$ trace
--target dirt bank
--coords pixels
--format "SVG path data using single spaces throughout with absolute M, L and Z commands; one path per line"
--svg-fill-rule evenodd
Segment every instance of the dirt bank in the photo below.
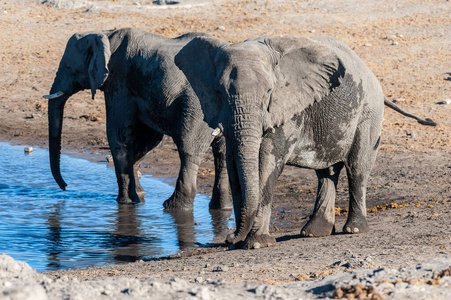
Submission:
M 249 251 L 229 251 L 219 239 L 216 245 L 165 259 L 108 267 L 49 272 L 44 275 L 62 280 L 85 282 L 116 279 L 137 282 L 151 278 L 176 285 L 182 280 L 181 289 L 200 288 L 190 294 L 202 299 L 202 286 L 236 297 L 278 298 L 291 298 L 291 291 L 307 291 L 317 283 L 302 284 L 332 274 L 363 269 L 375 270 L 385 268 L 399 273 L 402 280 L 408 277 L 398 268 L 411 267 L 436 259 L 436 271 L 448 269 L 451 256 L 451 105 L 437 104 L 451 97 L 451 43 L 449 17 L 451 10 L 451 2 L 443 0 L 363 1 L 259 1 L 197 1 L 180 0 L 178 5 L 157 6 L 146 0 L 77 1 L 61 0 L 46 1 L 47 5 L 31 0 L 2 0 L 0 4 L 0 139 L 23 144 L 47 146 L 47 103 L 41 96 L 48 93 L 67 40 L 74 32 L 129 27 L 133 27 L 173 37 L 189 31 L 203 31 L 232 42 L 263 35 L 308 36 L 323 34 L 335 36 L 350 44 L 378 77 L 389 99 L 401 98 L 399 105 L 413 113 L 434 119 L 439 125 L 435 127 L 426 127 L 386 109 L 381 150 L 369 183 L 368 198 L 370 232 L 353 236 L 340 234 L 346 218 L 345 212 L 337 216 L 337 235 L 323 238 L 299 238 L 299 232 L 313 208 L 316 180 L 315 172 L 287 167 L 279 180 L 275 193 L 271 229 L 279 242 L 274 248 Z M 102 94 L 91 100 L 89 91 L 72 96 L 66 107 L 63 134 L 63 150 L 80 151 L 96 160 L 109 153 L 105 135 L 105 109 Z M 169 138 L 147 157 L 141 172 L 171 178 L 176 176 L 179 167 L 177 153 Z M 390 280 L 391 286 L 379 290 L 384 297 L 408 298 L 409 294 L 395 293 L 396 287 L 401 287 L 417 296 L 421 288 L 428 289 L 438 286 L 406 280 L 396 283 Z M 211 193 L 213 157 L 208 153 L 200 171 L 199 191 Z M 347 208 L 347 185 L 344 173 L 340 181 L 337 204 L 341 208 Z M 332 296 L 332 292 L 315 294 L 311 291 L 304 297 Z M 253 284 L 265 284 L 268 288 L 265 293 L 257 291 Z M 446 288 L 446 280 L 441 280 L 439 287 Z M 57 298 L 47 290 L 45 295 Z M 204 292 L 211 298 L 218 296 Z

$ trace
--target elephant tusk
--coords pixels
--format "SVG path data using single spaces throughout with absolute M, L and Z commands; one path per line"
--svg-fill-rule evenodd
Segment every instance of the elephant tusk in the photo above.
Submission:
M 48 95 L 44 95 L 43 98 L 49 99 L 49 100 L 57 98 L 62 96 L 63 94 L 64 96 L 64 92 L 58 91 L 58 92 Z
M 211 134 L 213 136 L 218 136 L 221 132 L 221 130 L 218 126 L 216 129 L 215 128 Z

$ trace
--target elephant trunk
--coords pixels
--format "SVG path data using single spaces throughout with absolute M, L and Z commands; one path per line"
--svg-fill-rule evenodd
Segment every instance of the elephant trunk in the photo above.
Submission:
M 48 107 L 48 115 L 49 137 L 49 150 L 51 171 L 54 178 L 57 183 L 63 191 L 67 185 L 63 179 L 61 175 L 60 167 L 61 145 L 61 138 L 63 121 L 63 117 L 64 107 L 68 97 L 63 95 L 62 97 L 56 98 L 49 100 Z M 51 92 L 52 96 L 56 92 Z
M 237 231 L 233 243 L 244 241 L 246 237 L 251 230 L 255 219 L 260 201 L 259 166 L 259 154 L 262 132 L 261 120 L 255 110 L 254 106 L 250 105 L 245 107 L 234 107 L 234 118 L 232 128 L 233 149 L 238 179 L 241 189 L 241 198 L 240 207 L 235 208 L 235 215 L 240 214 L 240 224 L 237 224 Z

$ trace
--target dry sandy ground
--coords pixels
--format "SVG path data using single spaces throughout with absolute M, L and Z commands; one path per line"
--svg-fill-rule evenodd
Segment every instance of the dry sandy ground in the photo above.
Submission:
M 451 266 L 451 105 L 439 103 L 451 97 L 451 2 L 444 0 L 401 0 L 397 1 L 343 0 L 315 1 L 247 0 L 243 1 L 181 0 L 176 5 L 156 6 L 149 0 L 72 1 L 62 0 L 35 1 L 31 0 L 0 0 L 0 139 L 17 143 L 47 146 L 47 103 L 41 96 L 48 93 L 68 38 L 75 32 L 133 27 L 173 37 L 191 31 L 207 32 L 232 43 L 261 35 L 310 36 L 324 34 L 338 37 L 353 47 L 379 79 L 389 99 L 404 98 L 398 105 L 417 115 L 434 119 L 439 125 L 435 127 L 426 127 L 386 109 L 381 150 L 369 183 L 368 198 L 370 232 L 357 235 L 342 235 L 341 230 L 346 218 L 347 196 L 346 175 L 342 175 L 337 198 L 337 234 L 322 238 L 300 238 L 299 232 L 313 208 L 316 180 L 314 172 L 287 167 L 279 180 L 274 201 L 271 230 L 278 242 L 274 248 L 251 250 L 228 250 L 220 239 L 213 247 L 196 249 L 169 258 L 117 266 L 61 271 L 27 275 L 28 279 L 42 282 L 42 297 L 97 298 L 144 298 L 149 296 L 174 298 L 302 298 L 331 297 L 340 286 L 363 284 L 350 294 L 354 295 L 363 289 L 368 293 L 370 285 L 378 291 L 369 296 L 402 299 L 450 299 L 451 291 L 448 273 L 439 274 Z M 101 93 L 92 101 L 88 91 L 73 96 L 66 106 L 63 133 L 63 150 L 81 151 L 85 155 L 97 153 L 107 154 L 104 102 Z M 178 158 L 173 143 L 166 138 L 164 143 L 152 152 L 146 160 L 141 172 L 167 177 L 175 177 L 178 172 Z M 213 163 L 209 153 L 200 169 L 199 190 L 208 194 L 211 188 Z M 26 299 L 26 289 L 13 289 L 18 286 L 12 278 L 0 283 L 4 298 Z M 145 284 L 157 279 L 164 282 L 151 289 Z M 6 267 L 0 271 L 7 278 L 22 277 L 9 274 Z M 434 258 L 434 268 L 425 264 Z M 7 261 L 6 266 L 17 266 L 15 262 Z

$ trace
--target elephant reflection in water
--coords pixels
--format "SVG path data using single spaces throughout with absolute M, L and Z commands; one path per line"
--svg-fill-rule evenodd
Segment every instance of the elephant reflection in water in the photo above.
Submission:
M 59 256 L 63 251 L 61 232 L 61 210 L 64 205 L 65 201 L 61 201 L 54 204 L 54 210 L 49 213 L 47 222 L 48 230 L 46 237 L 49 242 L 47 254 L 47 261 L 48 259 L 47 267 L 50 268 L 58 269 L 62 266 L 59 257 Z
M 164 255 L 164 242 L 152 233 L 146 236 L 145 228 L 140 219 L 144 217 L 139 215 L 139 206 L 133 205 L 118 205 L 114 220 L 114 231 L 110 232 L 98 231 L 81 231 L 71 229 L 69 225 L 64 229 L 64 211 L 65 201 L 60 201 L 54 205 L 54 209 L 47 216 L 48 231 L 45 237 L 48 241 L 47 252 L 47 269 L 59 269 L 63 267 L 65 258 L 72 258 L 69 252 L 90 249 L 89 254 L 94 249 L 108 249 L 108 253 L 112 252 L 113 258 L 107 253 L 104 258 L 97 257 L 97 259 L 127 262 L 133 262 L 148 257 L 159 257 Z M 171 210 L 167 212 L 172 216 L 176 230 L 178 246 L 181 251 L 189 250 L 196 246 L 196 226 L 194 222 L 194 216 L 192 210 L 187 212 Z M 212 221 L 214 237 L 216 238 L 221 234 L 226 234 L 227 224 L 232 211 L 228 210 L 210 210 Z M 74 242 L 81 243 L 77 250 Z
M 192 212 L 176 211 L 167 211 L 173 217 L 177 230 L 178 246 L 179 244 L 180 251 L 185 251 L 196 246 L 196 227 L 197 225 L 194 221 L 194 216 Z M 232 211 L 228 210 L 210 210 L 212 222 L 214 238 L 218 238 L 222 234 L 226 235 L 228 226 L 228 221 Z

